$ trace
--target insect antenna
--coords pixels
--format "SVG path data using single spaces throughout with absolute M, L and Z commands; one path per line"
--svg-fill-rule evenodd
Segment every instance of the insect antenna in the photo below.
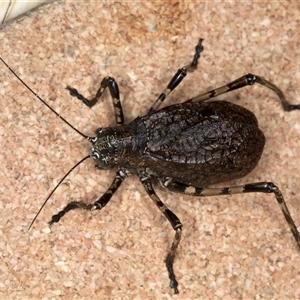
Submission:
M 84 161 L 92 156 L 88 155 L 75 164 L 63 177 L 58 183 L 55 187 L 50 193 L 42 205 L 32 221 L 29 227 L 28 228 L 28 232 L 32 226 L 40 213 L 46 204 L 47 202 L 56 190 L 70 173 L 79 165 Z
M 64 122 L 71 128 L 79 134 L 90 142 L 93 143 L 97 140 L 97 137 L 90 137 L 84 134 L 77 129 L 58 113 L 44 100 L 22 80 L 8 64 L 0 57 L 0 59 L 3 63 L 10 71 L 25 87 L 49 109 Z M 46 204 L 47 202 L 56 190 L 69 174 L 80 164 L 87 159 L 91 157 L 91 155 L 88 155 L 75 164 L 63 177 L 51 192 L 42 205 L 31 223 L 28 229 L 29 231 L 32 226 L 40 213 Z
M 57 116 L 70 127 L 79 134 L 86 139 L 91 142 L 95 141 L 95 137 L 90 137 L 86 135 L 81 132 L 71 124 L 64 118 L 58 113 L 45 101 L 35 92 L 24 82 L 4 60 L 3 60 L 1 56 L 0 59 L 4 64 L 15 76 L 33 95 L 37 98 L 47 107 Z

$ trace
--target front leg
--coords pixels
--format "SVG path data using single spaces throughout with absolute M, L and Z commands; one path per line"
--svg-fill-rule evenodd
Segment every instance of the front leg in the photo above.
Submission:
M 97 92 L 94 98 L 90 100 L 87 99 L 83 96 L 75 89 L 68 86 L 65 88 L 70 91 L 71 96 L 73 96 L 80 100 L 86 105 L 90 107 L 94 106 L 98 101 L 107 87 L 108 87 L 111 95 L 115 114 L 116 122 L 118 124 L 122 124 L 124 123 L 124 119 L 120 98 L 118 85 L 114 78 L 112 77 L 106 76 L 101 82 L 100 87 Z
M 51 221 L 49 222 L 49 226 L 56 222 L 59 222 L 60 220 L 68 211 L 79 208 L 91 211 L 92 210 L 100 210 L 105 206 L 107 205 L 113 195 L 117 190 L 128 174 L 123 172 L 124 171 L 119 170 L 116 174 L 114 179 L 112 183 L 108 189 L 98 200 L 91 204 L 88 204 L 81 201 L 73 201 L 67 204 L 65 208 L 57 213 L 58 214 L 53 215 Z

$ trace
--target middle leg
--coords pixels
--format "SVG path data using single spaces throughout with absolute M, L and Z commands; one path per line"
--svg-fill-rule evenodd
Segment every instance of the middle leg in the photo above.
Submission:
M 149 196 L 165 216 L 171 224 L 172 228 L 175 230 L 175 234 L 171 248 L 171 249 L 166 258 L 165 263 L 168 271 L 170 282 L 170 287 L 174 289 L 174 293 L 177 294 L 179 293 L 178 288 L 178 283 L 175 276 L 173 269 L 173 265 L 176 251 L 178 247 L 181 238 L 182 232 L 182 225 L 178 217 L 170 210 L 164 204 L 157 195 L 153 188 L 150 177 L 144 172 L 139 173 L 139 178 Z
M 198 60 L 200 57 L 200 55 L 203 50 L 204 49 L 202 45 L 203 39 L 199 39 L 199 41 L 196 47 L 195 48 L 195 52 L 194 57 L 192 63 L 179 69 L 170 81 L 166 88 L 165 89 L 159 96 L 152 106 L 149 111 L 149 113 L 151 113 L 157 110 L 163 102 L 174 89 L 180 84 L 183 79 L 187 74 L 187 72 L 191 72 L 197 68 Z

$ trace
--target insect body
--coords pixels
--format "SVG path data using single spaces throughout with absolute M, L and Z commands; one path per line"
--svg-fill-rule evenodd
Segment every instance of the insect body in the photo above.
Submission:
M 300 249 L 300 237 L 283 197 L 278 187 L 271 182 L 252 183 L 241 186 L 218 188 L 208 187 L 212 184 L 240 178 L 249 173 L 257 164 L 261 156 L 265 142 L 265 138 L 253 113 L 243 107 L 224 101 L 205 101 L 221 94 L 252 84 L 256 82 L 273 90 L 280 98 L 283 107 L 286 111 L 300 109 L 300 105 L 290 105 L 286 100 L 281 90 L 267 80 L 252 74 L 246 75 L 226 85 L 188 100 L 180 104 L 172 105 L 158 110 L 160 105 L 189 72 L 195 69 L 202 50 L 202 40 L 200 38 L 193 61 L 190 65 L 180 68 L 170 81 L 166 89 L 158 98 L 152 106 L 147 115 L 138 118 L 125 125 L 119 95 L 118 85 L 112 77 L 105 77 L 95 97 L 91 100 L 86 99 L 73 88 L 67 87 L 72 96 L 76 97 L 90 107 L 95 105 L 107 87 L 112 95 L 117 127 L 97 128 L 96 137 L 88 137 L 80 133 L 92 143 L 92 153 L 85 158 L 92 157 L 96 163 L 98 169 L 104 169 L 117 168 L 118 170 L 110 187 L 94 204 L 89 204 L 79 201 L 70 202 L 65 208 L 52 217 L 50 224 L 59 221 L 64 214 L 73 209 L 78 208 L 89 210 L 102 209 L 109 201 L 126 177 L 130 174 L 136 174 L 150 197 L 169 221 L 176 233 L 170 250 L 165 261 L 170 280 L 170 285 L 178 294 L 178 285 L 173 269 L 175 253 L 180 241 L 182 232 L 182 224 L 176 215 L 164 205 L 155 192 L 152 185 L 152 179 L 156 178 L 164 187 L 172 191 L 197 196 L 207 196 L 257 192 L 270 193 L 274 194 L 278 203 Z M 42 101 L 52 110 L 38 95 L 37 97 Z M 68 172 L 60 182 L 70 173 Z M 51 196 L 56 187 L 46 200 Z

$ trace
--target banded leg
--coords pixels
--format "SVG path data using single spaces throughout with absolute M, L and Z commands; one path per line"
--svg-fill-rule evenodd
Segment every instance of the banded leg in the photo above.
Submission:
M 100 87 L 97 92 L 95 96 L 92 100 L 89 100 L 84 97 L 75 89 L 68 86 L 65 88 L 70 91 L 71 96 L 75 97 L 82 101 L 83 103 L 89 107 L 91 107 L 95 105 L 107 87 L 108 87 L 111 95 L 115 114 L 116 122 L 118 124 L 123 124 L 124 120 L 122 108 L 120 100 L 119 90 L 118 85 L 114 78 L 107 76 L 101 81 Z
M 215 89 L 206 93 L 199 95 L 186 101 L 187 102 L 197 102 L 204 101 L 225 93 L 244 87 L 248 85 L 253 85 L 254 83 L 258 83 L 274 91 L 278 96 L 281 102 L 282 106 L 285 111 L 289 111 L 297 109 L 300 109 L 300 104 L 294 105 L 289 104 L 284 95 L 282 91 L 275 85 L 263 78 L 253 74 L 249 73 L 249 74 L 243 76 L 221 87 Z
M 152 106 L 149 111 L 149 113 L 156 111 L 163 102 L 168 96 L 171 92 L 173 90 L 180 84 L 183 79 L 187 74 L 187 72 L 191 72 L 197 68 L 198 60 L 200 58 L 200 54 L 203 50 L 204 49 L 202 45 L 203 39 L 199 39 L 199 41 L 196 47 L 195 48 L 195 54 L 192 63 L 179 69 L 178 70 L 177 72 L 170 81 L 166 88 L 159 96 Z
M 140 180 L 149 196 L 169 221 L 172 227 L 175 231 L 175 234 L 171 248 L 171 249 L 166 258 L 165 263 L 168 271 L 170 282 L 170 287 L 174 289 L 175 294 L 179 293 L 178 288 L 178 283 L 176 280 L 175 275 L 173 269 L 173 264 L 175 256 L 176 249 L 177 249 L 181 238 L 182 230 L 182 225 L 179 219 L 172 211 L 167 208 L 157 195 L 154 190 L 149 176 L 142 172 L 139 176 Z
M 273 193 L 276 199 L 289 226 L 297 244 L 300 250 L 300 236 L 296 226 L 292 218 L 282 194 L 278 187 L 274 183 L 270 182 L 261 182 L 248 184 L 241 186 L 230 187 L 218 188 L 199 188 L 187 185 L 177 182 L 172 182 L 165 180 L 160 179 L 161 183 L 167 188 L 173 192 L 182 193 L 194 196 L 209 196 L 224 195 L 246 193 L 251 193 L 255 192 L 262 193 Z
M 56 222 L 59 222 L 62 217 L 69 211 L 78 208 L 92 211 L 93 210 L 100 210 L 105 206 L 107 205 L 113 195 L 117 190 L 126 177 L 128 175 L 120 170 L 116 173 L 116 175 L 112 183 L 109 188 L 97 201 L 92 204 L 88 204 L 81 201 L 73 201 L 67 204 L 65 208 L 56 214 L 52 216 L 52 218 L 50 222 L 49 221 L 49 225 L 51 225 Z

